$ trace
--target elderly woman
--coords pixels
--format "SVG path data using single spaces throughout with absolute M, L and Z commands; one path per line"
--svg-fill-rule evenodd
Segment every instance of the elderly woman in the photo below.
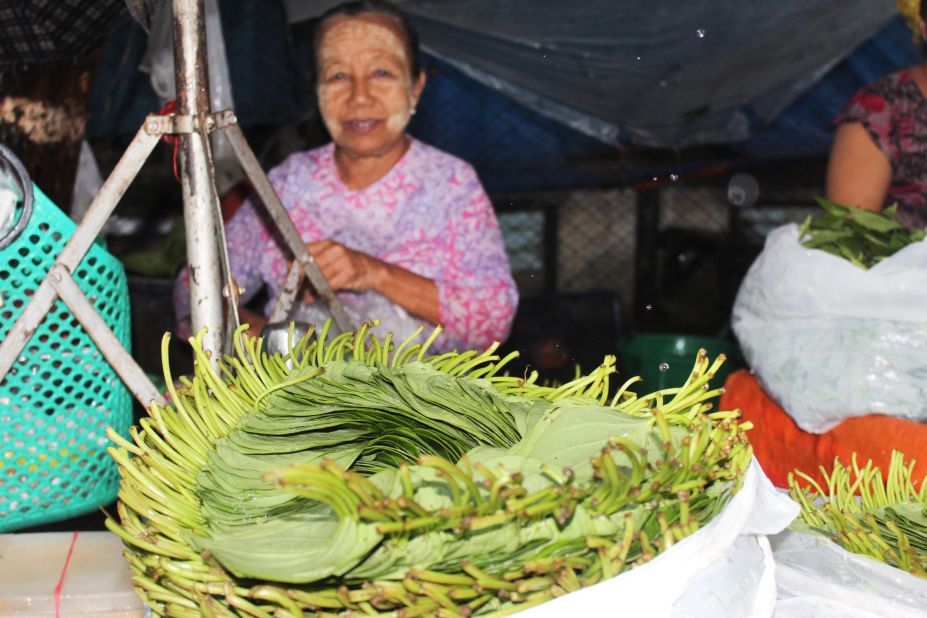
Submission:
M 898 216 L 908 227 L 927 228 L 927 65 L 922 63 L 883 77 L 855 94 L 836 118 L 837 129 L 830 156 L 827 175 L 827 197 L 836 202 L 877 211 L 893 203 L 898 203 Z M 925 41 L 927 9 L 922 0 L 899 0 L 898 5 L 918 43 L 923 46 Z
M 408 336 L 419 326 L 444 325 L 444 330 L 434 346 L 437 351 L 482 347 L 507 337 L 518 300 L 494 211 L 473 169 L 467 163 L 410 137 L 405 131 L 426 82 L 419 62 L 417 37 L 403 14 L 387 2 L 362 1 L 337 6 L 320 17 L 314 39 L 318 105 L 333 142 L 318 149 L 293 154 L 268 175 L 320 269 L 344 303 L 354 322 L 376 318 L 399 339 Z M 262 209 L 246 202 L 227 225 L 231 270 L 244 291 L 243 304 L 266 285 L 271 296 L 263 312 L 268 315 L 282 288 L 291 257 L 268 223 Z M 290 318 L 317 322 L 326 314 L 308 293 Z M 177 316 L 182 319 L 190 314 L 185 272 L 173 294 Z M 242 308 L 242 320 L 259 328 L 267 319 Z

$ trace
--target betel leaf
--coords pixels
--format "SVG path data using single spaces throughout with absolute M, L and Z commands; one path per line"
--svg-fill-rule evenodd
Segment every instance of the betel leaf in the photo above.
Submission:
M 817 230 L 809 240 L 804 243 L 805 247 L 814 248 L 822 246 L 828 243 L 832 243 L 843 240 L 847 240 L 853 238 L 854 233 L 850 230 Z
M 873 245 L 882 248 L 891 248 L 892 240 L 897 237 L 893 235 L 887 236 L 881 236 L 866 232 L 862 232 L 861 237 Z
M 845 206 L 823 199 L 817 201 L 826 212 L 815 217 L 809 217 L 802 224 L 799 231 L 799 241 L 807 248 L 821 250 L 846 259 L 860 268 L 867 269 L 906 246 L 924 239 L 925 231 L 906 228 L 897 217 L 897 206 L 893 204 L 880 213 L 850 206 Z
M 835 248 L 837 253 L 855 265 L 862 268 L 866 267 L 863 261 L 863 257 L 861 253 L 853 251 L 849 246 L 843 245 L 836 245 Z
M 803 221 L 799 229 L 798 233 L 798 237 L 800 241 L 804 239 L 812 223 L 812 218 L 809 214 Z
M 891 217 L 867 210 L 863 209 L 854 209 L 848 216 L 853 221 L 870 230 L 878 232 L 886 232 L 894 230 L 902 229 L 903 227 L 895 217 Z
M 518 454 L 511 449 L 480 447 L 468 453 L 462 461 L 464 466 L 484 466 L 491 470 L 503 469 L 509 474 L 520 474 L 523 478 L 521 483 L 529 493 L 534 492 L 551 485 L 551 479 L 545 475 L 543 469 L 546 463 L 539 459 Z M 579 477 L 583 479 L 583 474 L 579 472 Z
M 824 229 L 829 228 L 837 228 L 842 226 L 847 220 L 844 215 L 833 214 L 826 211 L 825 213 L 817 216 L 814 220 L 816 227 Z
M 212 533 L 211 537 L 197 537 L 190 539 L 194 545 L 210 552 L 227 569 L 237 576 L 263 578 L 278 582 L 295 583 L 320 580 L 332 576 L 339 576 L 354 566 L 380 543 L 382 537 L 376 530 L 376 526 L 347 518 L 336 518 L 331 512 L 314 519 L 287 520 L 279 518 L 231 532 Z
M 893 520 L 910 538 L 912 544 L 927 552 L 927 508 L 925 504 L 913 501 L 906 501 L 884 508 L 884 518 Z
M 266 472 L 298 463 L 314 462 L 326 458 L 346 467 L 352 465 L 363 449 L 359 446 L 334 448 L 317 452 L 309 451 L 276 455 L 249 455 L 238 452 L 227 439 L 220 439 L 197 478 L 202 510 L 209 514 L 208 521 L 211 529 L 217 531 L 248 524 L 254 521 L 303 511 L 314 512 L 310 505 L 299 503 L 293 495 L 278 490 L 262 478 Z M 281 439 L 281 448 L 285 450 L 285 439 Z
M 659 448 L 662 441 L 649 418 L 617 414 L 606 408 L 592 404 L 571 403 L 553 408 L 549 415 L 521 442 L 512 449 L 511 453 L 535 459 L 552 466 L 573 468 L 578 472 L 588 466 L 589 459 L 601 449 L 607 438 L 614 436 L 626 438 L 644 449 Z
M 842 217 L 847 214 L 851 207 L 839 204 L 828 199 L 818 197 L 820 198 L 816 198 L 817 203 L 828 212 Z

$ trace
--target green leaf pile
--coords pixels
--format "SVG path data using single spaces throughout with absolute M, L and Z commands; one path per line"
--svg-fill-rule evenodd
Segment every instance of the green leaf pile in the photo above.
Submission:
M 684 385 L 639 397 L 629 390 L 639 377 L 610 388 L 616 360 L 610 356 L 591 373 L 561 386 L 538 385 L 537 374 L 510 377 L 501 371 L 513 355 L 501 359 L 494 350 L 427 355 L 428 346 L 373 336 L 367 323 L 356 333 L 306 335 L 286 357 L 263 353 L 261 340 L 238 333 L 236 355 L 214 363 L 202 349 L 202 333 L 194 343 L 195 373 L 173 389 L 171 407 L 152 406 L 127 440 L 111 434 L 118 446 L 109 450 L 123 473 L 117 513 L 106 525 L 125 541 L 137 591 L 157 616 L 503 616 L 606 579 L 655 557 L 714 517 L 738 489 L 752 453 L 737 412 L 715 412 L 707 402 L 722 392 L 708 384 L 724 357 L 711 362 L 701 350 Z M 165 383 L 175 384 L 165 363 Z
M 915 487 L 913 475 L 915 460 L 906 464 L 903 453 L 893 451 L 886 475 L 870 461 L 863 467 L 858 466 L 854 452 L 850 467 L 836 459 L 830 474 L 822 468 L 826 489 L 808 475 L 799 471 L 789 474 L 790 495 L 801 505 L 801 516 L 792 527 L 802 531 L 825 535 L 851 552 L 865 555 L 923 578 L 927 578 L 927 479 L 923 479 L 919 489 Z
M 897 205 L 893 204 L 879 213 L 851 206 L 844 206 L 825 199 L 817 198 L 818 203 L 827 211 L 817 217 L 808 216 L 800 228 L 799 239 L 802 245 L 808 248 L 819 249 L 846 259 L 860 268 L 868 269 L 906 246 L 924 239 L 927 234 L 924 230 L 906 228 L 896 216 Z

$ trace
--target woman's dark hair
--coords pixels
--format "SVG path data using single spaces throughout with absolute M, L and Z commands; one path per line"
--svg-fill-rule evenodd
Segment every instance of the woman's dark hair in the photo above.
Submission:
M 383 15 L 392 18 L 398 25 L 406 50 L 411 75 L 414 80 L 418 78 L 422 70 L 419 54 L 419 45 L 418 36 L 407 15 L 395 5 L 384 0 L 357 0 L 338 5 L 325 12 L 318 20 L 316 24 L 313 39 L 313 50 L 317 58 L 322 37 L 326 24 L 332 19 L 339 16 L 346 16 L 351 17 L 363 14 Z

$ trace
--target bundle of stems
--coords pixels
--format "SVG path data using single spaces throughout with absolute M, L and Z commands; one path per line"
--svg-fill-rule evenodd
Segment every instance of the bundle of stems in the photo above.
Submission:
M 870 460 L 861 468 L 854 452 L 849 467 L 836 458 L 831 472 L 821 468 L 825 481 L 823 487 L 807 474 L 797 470 L 789 475 L 790 494 L 802 508 L 797 529 L 824 535 L 851 552 L 861 554 L 901 569 L 919 577 L 927 577 L 927 478 L 922 479 L 918 490 L 913 474 L 916 461 L 906 462 L 902 452 L 893 450 L 886 475 Z

